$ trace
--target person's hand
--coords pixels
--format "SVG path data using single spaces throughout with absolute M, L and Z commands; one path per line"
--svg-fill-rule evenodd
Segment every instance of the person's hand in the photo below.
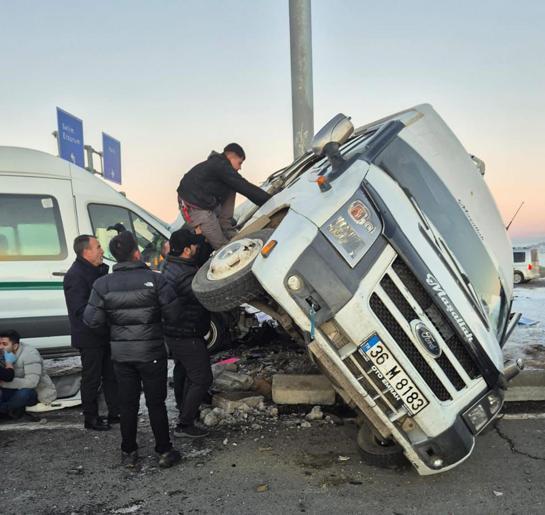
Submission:
M 16 355 L 11 352 L 5 351 L 4 354 L 4 362 L 5 360 L 6 364 L 10 364 L 13 365 L 16 361 Z

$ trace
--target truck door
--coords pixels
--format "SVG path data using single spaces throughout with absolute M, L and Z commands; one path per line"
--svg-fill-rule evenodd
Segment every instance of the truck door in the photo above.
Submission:
M 64 274 L 73 261 L 72 242 L 78 232 L 70 179 L 46 178 L 11 175 L 3 175 L 0 194 L 0 326 L 17 330 L 26 341 L 33 344 L 43 351 L 69 346 L 69 328 L 62 283 Z

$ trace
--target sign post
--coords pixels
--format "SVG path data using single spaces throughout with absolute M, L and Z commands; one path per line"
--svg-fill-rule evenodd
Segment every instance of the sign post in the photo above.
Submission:
M 103 177 L 106 179 L 121 185 L 121 150 L 119 141 L 103 132 L 102 134 L 103 144 Z
M 82 120 L 57 107 L 57 114 L 58 132 L 57 136 L 59 152 L 60 157 L 83 168 L 85 165 L 84 158 L 83 124 Z

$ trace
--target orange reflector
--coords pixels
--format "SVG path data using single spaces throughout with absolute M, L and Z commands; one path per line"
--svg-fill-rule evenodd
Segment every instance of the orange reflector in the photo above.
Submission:
M 325 192 L 331 189 L 331 186 L 326 176 L 322 175 L 323 176 L 318 177 L 316 181 L 320 189 L 320 191 Z
M 261 252 L 261 255 L 266 258 L 272 251 L 276 246 L 278 241 L 274 240 L 270 240 L 263 248 Z

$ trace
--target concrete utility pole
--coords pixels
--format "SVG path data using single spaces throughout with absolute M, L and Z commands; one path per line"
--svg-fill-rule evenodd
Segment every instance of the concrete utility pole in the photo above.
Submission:
M 311 5 L 310 0 L 289 0 L 290 37 L 291 59 L 292 105 L 293 133 L 293 140 L 294 158 L 298 158 L 309 148 L 314 134 L 313 117 L 313 96 L 312 63 L 311 20 Z

